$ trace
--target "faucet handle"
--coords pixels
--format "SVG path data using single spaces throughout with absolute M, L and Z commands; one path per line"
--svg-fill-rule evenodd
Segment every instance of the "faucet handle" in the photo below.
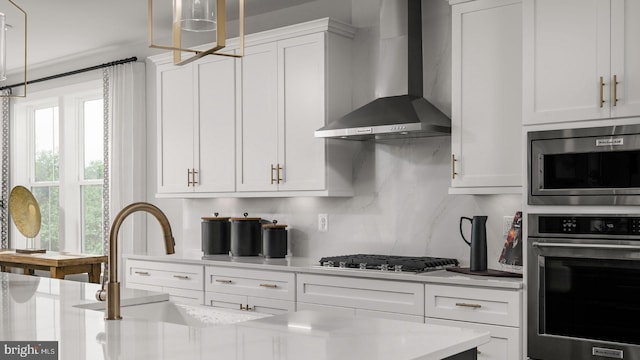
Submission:
M 107 295 L 107 293 L 105 289 L 100 289 L 96 292 L 95 297 L 97 301 L 106 301 Z

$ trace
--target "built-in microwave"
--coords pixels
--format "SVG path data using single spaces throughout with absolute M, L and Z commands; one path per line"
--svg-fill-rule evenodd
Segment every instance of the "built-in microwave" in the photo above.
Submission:
M 574 129 L 529 132 L 527 136 L 528 142 L 528 204 L 533 205 L 640 205 L 640 124 Z

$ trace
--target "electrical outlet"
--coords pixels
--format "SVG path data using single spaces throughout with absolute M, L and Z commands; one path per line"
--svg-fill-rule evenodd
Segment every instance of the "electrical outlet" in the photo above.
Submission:
M 507 236 L 509 231 L 510 231 L 513 221 L 513 216 L 504 216 L 503 219 L 503 236 Z
M 327 232 L 328 230 L 328 214 L 318 214 L 318 231 L 323 232 Z

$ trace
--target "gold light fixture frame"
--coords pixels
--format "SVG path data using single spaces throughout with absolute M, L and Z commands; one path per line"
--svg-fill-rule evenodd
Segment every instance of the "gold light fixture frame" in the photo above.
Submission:
M 19 6 L 15 2 L 11 0 L 7 0 L 10 4 L 23 14 L 24 18 L 24 65 L 23 78 L 22 85 L 25 91 L 21 94 L 16 95 L 9 91 L 5 94 L 3 94 L 4 92 L 0 90 L 0 98 L 5 97 L 14 98 L 23 97 L 27 97 L 27 13 Z
M 233 57 L 242 57 L 244 54 L 244 0 L 238 0 L 239 14 L 239 48 L 237 53 L 223 52 L 219 51 L 226 47 L 226 0 L 216 0 L 216 12 L 217 24 L 215 46 L 206 50 L 200 50 L 182 47 L 182 30 L 180 24 L 182 18 L 173 14 L 172 33 L 173 46 L 154 44 L 153 27 L 154 23 L 153 18 L 153 4 L 154 0 L 148 0 L 149 22 L 149 47 L 167 50 L 173 50 L 173 62 L 177 65 L 184 65 L 208 55 L 215 55 Z M 181 15 L 182 11 L 182 2 L 185 0 L 176 0 L 175 9 L 176 13 Z M 195 54 L 187 59 L 182 60 L 182 52 L 188 52 Z

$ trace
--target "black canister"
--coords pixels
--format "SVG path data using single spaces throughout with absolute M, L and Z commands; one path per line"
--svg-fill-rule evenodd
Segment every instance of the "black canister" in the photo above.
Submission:
M 244 218 L 230 218 L 231 228 L 231 235 L 230 256 L 260 256 L 262 244 L 261 223 L 261 218 L 249 218 L 247 213 L 244 213 Z
M 286 229 L 287 225 L 278 225 L 276 219 L 270 224 L 262 224 L 263 232 L 262 253 L 265 258 L 284 258 L 287 254 L 287 231 Z
M 229 217 L 218 217 L 218 213 L 214 213 L 215 217 L 202 217 L 201 227 L 202 247 L 203 255 L 228 254 L 230 249 L 230 226 Z

